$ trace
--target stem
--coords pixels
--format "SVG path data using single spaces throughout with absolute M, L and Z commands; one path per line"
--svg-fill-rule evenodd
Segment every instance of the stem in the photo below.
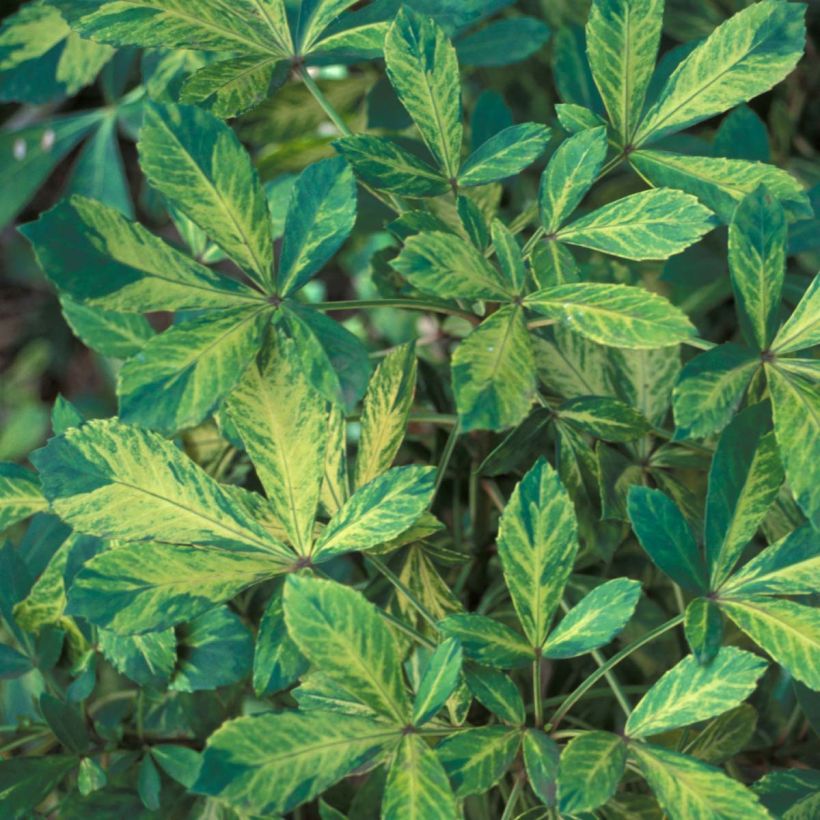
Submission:
M 393 573 L 381 559 L 371 555 L 364 554 L 365 559 L 374 566 L 383 576 L 389 580 L 391 584 L 405 596 L 409 602 L 419 613 L 426 622 L 438 633 L 438 628 L 436 620 L 416 597 L 412 591 L 402 582 L 400 578 Z
M 436 649 L 436 644 L 414 628 L 383 609 L 379 608 L 378 611 L 383 618 L 409 637 L 430 649 Z
M 542 659 L 539 652 L 533 663 L 533 697 L 534 719 L 536 728 L 541 729 L 544 724 L 542 690 Z
M 567 713 L 600 678 L 604 677 L 606 673 L 643 646 L 682 623 L 684 619 L 684 615 L 680 614 L 649 631 L 645 635 L 628 645 L 607 661 L 595 672 L 566 697 L 554 714 L 551 721 L 551 730 L 556 729 Z
M 326 97 L 317 84 L 310 75 L 306 67 L 302 66 L 300 69 L 300 75 L 305 85 L 325 113 L 341 133 L 345 136 L 353 136 L 353 133 Z
M 717 344 L 694 336 L 688 337 L 682 341 L 682 343 L 698 349 L 706 351 L 713 349 L 718 346 Z
M 366 299 L 362 300 L 344 300 L 340 301 L 311 303 L 310 307 L 320 311 L 334 311 L 355 310 L 367 308 L 394 308 L 452 315 L 472 320 L 476 319 L 474 314 L 441 302 L 412 299 Z
M 438 465 L 435 485 L 432 499 L 435 499 L 445 478 L 448 466 L 456 445 L 457 440 L 460 434 L 460 425 L 457 419 L 451 430 L 447 440 Z
M 612 672 L 608 670 L 604 672 L 604 676 L 614 695 L 626 717 L 629 718 L 631 711 L 631 707 L 619 683 Z M 597 650 L 592 650 L 591 655 L 601 670 L 606 666 L 606 660 L 602 654 Z
M 509 820 L 513 817 L 513 813 L 520 793 L 522 788 L 522 777 L 516 777 L 513 787 L 507 800 L 503 814 L 501 816 L 501 820 Z

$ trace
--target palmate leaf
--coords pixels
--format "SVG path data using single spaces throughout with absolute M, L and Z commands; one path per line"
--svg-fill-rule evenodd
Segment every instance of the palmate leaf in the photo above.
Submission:
M 733 343 L 726 343 L 696 356 L 683 367 L 680 378 L 673 391 L 673 409 L 677 428 L 675 439 L 700 438 L 719 432 L 730 422 L 741 403 L 748 387 L 761 363 L 760 358 L 752 350 Z
M 752 692 L 767 666 L 766 662 L 754 654 L 731 647 L 723 647 L 708 665 L 702 667 L 693 656 L 685 658 L 663 676 L 644 696 L 630 715 L 624 731 L 629 738 L 643 738 L 700 721 L 723 713 L 742 701 Z
M 641 145 L 699 122 L 766 91 L 788 74 L 802 55 L 805 41 L 805 6 L 798 4 L 784 4 L 775 0 L 764 0 L 732 16 L 689 54 L 672 73 L 655 101 L 646 112 L 634 137 L 634 145 Z
M 498 549 L 507 586 L 525 634 L 533 649 L 539 650 L 545 640 L 553 617 L 558 607 L 578 550 L 577 524 L 573 505 L 557 474 L 545 459 L 540 458 L 514 489 L 499 523 Z
M 139 224 L 129 221 L 115 208 L 75 195 L 20 229 L 33 246 L 41 266 L 60 291 L 80 303 L 112 310 L 139 313 L 161 310 L 223 309 L 264 304 L 258 294 L 240 283 L 214 273 L 153 235 Z M 95 270 L 95 277 L 88 276 L 88 270 Z M 64 252 L 69 245 L 72 250 L 71 255 Z
M 820 617 L 816 608 L 800 605 L 789 601 L 764 598 L 733 598 L 720 601 L 721 609 L 747 634 L 778 663 L 790 672 L 792 676 L 816 691 L 820 691 L 820 665 L 816 662 L 820 651 Z
M 358 592 L 333 582 L 302 576 L 290 575 L 285 586 L 285 617 L 289 634 L 306 658 L 348 696 L 399 725 L 405 725 L 410 718 L 411 706 L 402 680 L 398 646 L 395 637 L 374 606 Z
M 608 146 L 605 126 L 585 130 L 563 141 L 553 154 L 541 178 L 539 193 L 539 205 L 541 224 L 549 234 L 554 234 L 574 211 L 595 181 L 605 158 Z
M 387 34 L 384 46 L 387 75 L 399 98 L 418 127 L 424 141 L 448 179 L 457 178 L 461 163 L 460 159 L 463 131 L 460 80 L 455 50 L 443 31 L 430 17 L 423 16 L 403 6 Z
M 79 615 L 96 625 L 124 635 L 162 630 L 195 617 L 232 598 L 244 589 L 285 572 L 293 564 L 293 558 L 253 550 L 209 548 L 142 542 L 106 551 L 87 562 L 76 576 L 69 591 L 68 614 Z
M 0 531 L 4 530 L 13 524 L 48 508 L 48 503 L 42 492 L 38 478 L 35 474 L 19 465 L 7 462 L 0 462 Z
M 461 673 L 462 653 L 459 641 L 451 637 L 437 647 L 430 660 L 418 687 L 413 707 L 413 725 L 421 725 L 434 717 L 443 706 L 455 689 Z
M 54 512 L 81 532 L 106 538 L 191 544 L 278 556 L 289 554 L 258 521 L 238 488 L 222 487 L 169 441 L 156 434 L 112 419 L 89 422 L 50 440 L 46 446 L 32 454 L 32 461 L 40 472 L 44 492 Z
M 120 415 L 123 421 L 134 423 L 169 434 L 185 428 L 194 427 L 213 413 L 226 395 L 237 383 L 259 350 L 270 310 L 263 308 L 239 308 L 201 315 L 175 325 L 148 341 L 137 356 L 130 359 L 119 372 L 117 387 Z
M 450 736 L 437 746 L 436 752 L 446 771 L 456 797 L 461 798 L 473 794 L 483 793 L 493 786 L 507 770 L 513 761 L 520 744 L 520 730 L 498 726 L 487 726 L 458 733 Z
M 477 429 L 501 430 L 516 425 L 524 419 L 533 402 L 536 388 L 536 371 L 532 347 L 522 308 L 516 305 L 506 305 L 495 312 L 468 336 L 455 351 L 452 361 L 452 379 L 461 428 L 465 432 Z
M 687 755 L 658 746 L 647 744 L 632 744 L 630 748 L 630 755 L 634 758 L 663 810 L 674 820 L 690 820 L 696 818 L 723 820 L 740 816 L 761 820 L 770 816 L 753 792 L 718 769 Z
M 312 553 L 315 559 L 322 560 L 344 552 L 361 551 L 383 544 L 400 535 L 410 528 L 428 508 L 434 491 L 436 467 L 408 465 L 390 469 L 355 491 L 333 517 L 315 543 Z
M 587 50 L 592 74 L 622 146 L 628 146 L 640 119 L 660 42 L 664 5 L 663 0 L 597 0 L 592 5 L 586 27 Z
M 358 717 L 321 711 L 297 712 L 292 711 L 241 718 L 226 723 L 209 738 L 202 759 L 202 766 L 193 791 L 217 797 L 238 809 L 261 815 L 286 813 L 317 795 L 399 739 L 397 728 Z
M 615 792 L 625 770 L 628 749 L 623 739 L 611 733 L 595 731 L 582 733 L 569 742 L 561 755 L 558 776 L 558 804 L 561 811 L 570 814 L 591 811 L 604 804 Z
M 251 159 L 230 127 L 209 113 L 195 107 L 151 104 L 146 107 L 138 145 L 141 167 L 149 182 L 197 225 L 259 284 L 265 287 L 270 284 L 273 250 L 268 205 Z
M 787 234 L 785 212 L 776 200 L 762 186 L 743 200 L 736 210 L 729 231 L 729 263 L 739 322 L 747 343 L 762 351 L 767 349 L 776 332 L 786 264 L 786 240 Z
M 356 0 L 302 0 L 299 16 L 299 25 L 297 31 L 297 37 L 299 45 L 299 53 L 306 53 L 310 51 L 313 45 L 321 35 L 346 9 L 355 4 Z
M 608 643 L 622 630 L 633 614 L 641 593 L 640 583 L 629 579 L 620 578 L 608 581 L 595 588 L 568 612 L 549 636 L 543 648 L 544 656 L 550 658 L 571 658 L 594 650 Z
M 558 240 L 632 260 L 664 259 L 682 251 L 698 240 L 714 226 L 712 214 L 691 195 L 670 189 L 654 189 L 630 195 L 604 206 L 559 229 L 555 235 Z
M 820 322 L 817 317 L 820 313 L 820 276 L 815 276 L 795 309 L 791 315 L 778 331 L 772 346 L 772 350 L 779 354 L 808 349 L 820 344 Z
M 277 276 L 277 292 L 283 296 L 290 295 L 304 285 L 313 274 L 329 261 L 351 232 L 356 218 L 356 189 L 353 174 L 343 157 L 332 157 L 310 165 L 298 177 L 291 191 Z
M 426 820 L 433 817 L 442 820 L 455 820 L 459 816 L 454 795 L 444 767 L 436 752 L 418 735 L 411 734 L 403 737 L 388 771 L 381 811 L 381 820 Z
M 515 175 L 534 162 L 544 151 L 549 140 L 550 130 L 543 125 L 532 123 L 511 126 L 497 133 L 473 151 L 461 166 L 458 177 L 458 186 L 465 187 L 483 185 L 502 180 Z
M 572 330 L 600 344 L 626 348 L 641 349 L 677 344 L 693 335 L 694 328 L 686 316 L 676 307 L 660 296 L 637 287 L 622 285 L 584 282 L 544 288 L 529 295 L 524 302 L 525 306 L 550 318 L 561 320 Z
M 718 157 L 707 157 L 678 154 L 667 151 L 643 149 L 630 153 L 630 161 L 635 170 L 650 184 L 656 187 L 669 187 L 679 189 L 695 196 L 725 224 L 730 223 L 737 205 L 760 185 L 765 185 L 771 195 L 778 199 L 791 218 L 811 218 L 811 207 L 808 197 L 798 180 L 786 171 L 766 163 Z
M 226 403 L 227 411 L 252 460 L 275 514 L 284 524 L 290 542 L 300 555 L 308 554 L 313 538 L 313 530 L 325 469 L 328 434 L 328 406 L 326 401 L 307 380 L 299 354 L 292 340 L 278 336 L 272 348 L 266 352 L 266 362 L 261 367 L 254 363 L 250 365 Z
M 820 388 L 817 383 L 786 373 L 775 365 L 767 364 L 765 368 L 771 398 L 774 421 L 774 430 L 787 479 L 797 503 L 816 528 L 820 527 L 820 483 L 816 479 L 816 455 L 820 446 Z

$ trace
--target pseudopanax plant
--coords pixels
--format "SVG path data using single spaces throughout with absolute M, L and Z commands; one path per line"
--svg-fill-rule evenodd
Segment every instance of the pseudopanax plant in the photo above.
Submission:
M 471 0 L 31 0 L 0 31 L 1 98 L 39 105 L 0 137 L 15 190 L 0 213 L 10 220 L 63 158 L 90 134 L 62 198 L 20 227 L 71 328 L 115 377 L 116 413 L 105 419 L 58 395 L 51 414 L 51 436 L 22 463 L 0 462 L 0 753 L 1 817 L 272 817 L 425 820 L 540 818 L 801 818 L 820 814 L 820 771 L 812 739 L 820 727 L 820 467 L 820 314 L 816 165 L 787 161 L 789 136 L 773 165 L 768 131 L 748 102 L 773 111 L 805 48 L 805 6 L 784 0 L 717 4 L 640 0 L 597 0 L 580 4 Z M 102 104 L 81 114 L 53 110 L 99 77 Z M 680 23 L 706 19 L 712 33 L 669 48 Z M 116 129 L 138 142 L 127 176 Z M 306 116 L 315 133 L 284 136 L 288 120 Z

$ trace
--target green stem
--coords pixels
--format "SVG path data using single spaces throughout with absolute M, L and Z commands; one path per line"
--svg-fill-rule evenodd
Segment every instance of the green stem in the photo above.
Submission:
M 430 649 L 435 649 L 436 645 L 433 641 L 429 639 L 417 630 L 383 609 L 379 608 L 378 610 L 381 616 L 392 625 L 412 639 L 420 643 Z
M 300 75 L 306 87 L 310 92 L 316 101 L 341 133 L 346 136 L 353 136 L 353 133 L 326 97 L 312 77 L 306 67 L 302 66 L 300 69 Z
M 556 729 L 567 713 L 584 695 L 599 680 L 610 670 L 643 646 L 682 623 L 684 619 L 684 615 L 680 614 L 649 631 L 645 635 L 629 644 L 609 659 L 563 700 L 561 704 L 554 714 L 551 721 L 551 730 Z
M 344 300 L 340 301 L 311 303 L 310 307 L 320 311 L 338 311 L 355 310 L 369 308 L 394 308 L 443 314 L 456 316 L 472 320 L 476 319 L 475 315 L 465 310 L 432 300 L 402 299 L 365 299 L 361 300 Z
M 507 800 L 503 814 L 501 816 L 501 820 L 510 820 L 513 816 L 514 811 L 522 788 L 522 783 L 523 781 L 521 777 L 516 777 L 513 787 Z
M 395 575 L 383 561 L 375 556 L 363 554 L 366 560 L 371 564 L 399 591 L 406 597 L 409 602 L 419 613 L 426 622 L 438 633 L 438 626 L 436 620 L 416 597 L 412 591 L 404 584 L 399 577 Z
M 453 426 L 448 437 L 438 465 L 435 485 L 433 495 L 433 500 L 436 497 L 445 478 L 448 466 L 455 448 L 460 432 L 460 425 L 458 419 Z
M 544 718 L 543 714 L 542 669 L 542 659 L 540 653 L 533 662 L 533 667 L 532 671 L 533 677 L 533 702 L 535 726 L 539 729 L 543 728 Z

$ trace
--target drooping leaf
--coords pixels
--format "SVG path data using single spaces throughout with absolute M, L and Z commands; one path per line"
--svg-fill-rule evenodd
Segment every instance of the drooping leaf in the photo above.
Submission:
M 195 792 L 214 796 L 239 809 L 261 815 L 286 813 L 320 793 L 360 765 L 374 757 L 384 746 L 398 740 L 399 734 L 395 728 L 358 717 L 318 711 L 291 711 L 238 718 L 225 724 L 208 738 L 198 779 L 194 786 Z
M 381 812 L 381 820 L 424 820 L 434 817 L 444 820 L 455 820 L 458 816 L 456 801 L 445 770 L 436 752 L 420 736 L 411 734 L 402 738 L 388 772 Z
M 539 204 L 541 224 L 549 234 L 554 234 L 574 211 L 595 181 L 605 158 L 608 145 L 605 127 L 595 127 L 583 131 L 564 140 L 552 156 L 540 179 Z
M 495 726 L 488 726 L 457 733 L 447 738 L 436 747 L 436 752 L 444 767 L 457 798 L 485 792 L 497 782 L 510 766 L 518 749 L 520 741 L 520 732 L 507 727 Z
M 146 107 L 139 143 L 140 165 L 149 182 L 195 223 L 257 282 L 264 287 L 270 285 L 272 274 L 273 250 L 267 201 L 250 158 L 231 128 L 208 112 L 196 107 L 151 104 Z
M 502 180 L 517 174 L 530 165 L 544 152 L 549 139 L 549 128 L 532 122 L 508 127 L 493 136 L 470 154 L 461 166 L 458 176 L 458 185 L 464 187 L 483 185 Z
M 658 295 L 637 287 L 621 285 L 585 282 L 548 287 L 533 293 L 524 300 L 527 307 L 548 317 L 563 321 L 572 330 L 600 344 L 636 349 L 651 348 L 676 344 L 690 337 L 695 329 L 680 310 Z
M 279 336 L 264 365 L 251 364 L 227 402 L 227 411 L 244 444 L 277 517 L 284 523 L 290 542 L 299 554 L 308 554 L 313 538 L 313 530 L 325 468 L 328 412 L 327 402 L 306 379 L 302 362 L 296 347 L 290 339 Z
M 35 474 L 21 466 L 10 462 L 0 462 L 0 532 L 13 524 L 48 508 L 48 503 L 42 492 L 39 482 Z
M 458 177 L 463 130 L 462 121 L 461 92 L 457 58 L 455 50 L 443 31 L 432 18 L 417 13 L 404 6 L 400 10 L 385 39 L 384 52 L 388 77 L 402 103 L 417 125 L 424 141 L 448 179 Z
M 714 226 L 713 215 L 695 197 L 677 190 L 657 188 L 630 195 L 604 206 L 560 228 L 555 235 L 561 241 L 632 260 L 665 259 L 680 252 L 697 241 Z
M 587 49 L 592 74 L 612 123 L 620 138 L 622 147 L 629 145 L 640 120 L 660 41 L 664 5 L 662 0 L 596 0 L 591 8 L 586 28 Z
M 448 616 L 438 624 L 443 635 L 459 638 L 465 657 L 487 666 L 500 669 L 510 669 L 528 664 L 533 658 L 532 648 L 524 637 L 500 622 L 479 614 L 457 613 Z
M 456 687 L 461 671 L 462 653 L 459 641 L 454 638 L 449 638 L 440 645 L 432 655 L 418 688 L 413 707 L 413 725 L 420 725 L 433 718 L 444 705 Z
M 376 608 L 358 592 L 333 582 L 302 576 L 290 575 L 285 586 L 285 616 L 289 634 L 307 659 L 351 697 L 382 716 L 404 726 L 410 715 L 411 708 L 401 677 L 397 643 L 386 623 L 377 613 Z
M 629 579 L 617 578 L 606 582 L 595 588 L 567 613 L 547 639 L 543 651 L 545 658 L 571 658 L 593 650 L 608 643 L 620 632 L 632 616 L 641 593 L 640 583 Z
M 498 548 L 506 583 L 520 621 L 531 646 L 540 649 L 546 638 L 553 616 L 559 605 L 578 550 L 578 536 L 574 507 L 557 474 L 545 459 L 540 458 L 514 489 L 499 523 Z
M 743 200 L 736 210 L 729 231 L 729 263 L 739 322 L 747 342 L 762 351 L 767 349 L 776 332 L 786 263 L 786 219 L 782 206 L 761 186 Z
M 506 305 L 495 312 L 468 336 L 457 349 L 452 359 L 452 379 L 461 428 L 465 432 L 477 429 L 499 430 L 514 426 L 524 419 L 532 404 L 536 387 L 536 374 L 532 348 L 522 309 L 516 305 Z
M 571 740 L 561 754 L 558 776 L 558 804 L 561 811 L 570 814 L 591 811 L 603 805 L 615 792 L 625 770 L 628 749 L 622 738 L 607 732 L 594 731 L 582 733 Z
M 625 727 L 625 733 L 632 738 L 643 738 L 710 718 L 728 710 L 744 700 L 753 690 L 766 668 L 766 662 L 754 654 L 732 647 L 723 647 L 708 665 L 700 666 L 694 656 L 686 657 L 664 675 L 644 696 L 632 712 Z
M 685 58 L 670 76 L 653 105 L 646 111 L 635 136 L 634 144 L 639 145 L 690 126 L 766 91 L 790 72 L 802 54 L 805 40 L 804 7 L 796 4 L 783 4 L 774 0 L 763 0 L 729 18 Z

